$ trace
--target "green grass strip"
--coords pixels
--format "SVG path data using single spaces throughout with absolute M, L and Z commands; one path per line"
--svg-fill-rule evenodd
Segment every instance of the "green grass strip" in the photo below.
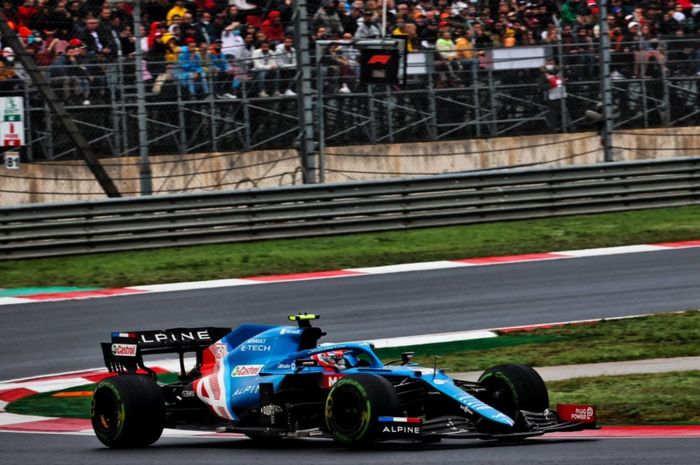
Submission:
M 0 297 L 19 297 L 29 295 L 49 293 L 61 293 L 68 292 L 89 291 L 98 290 L 102 288 L 88 287 L 57 287 L 33 287 L 27 288 L 5 289 L 0 289 Z
M 596 405 L 599 423 L 606 425 L 668 425 L 700 424 L 700 371 L 680 372 L 604 377 L 582 378 L 547 383 L 550 393 L 550 402 L 553 406 L 557 403 L 579 403 Z
M 694 240 L 700 238 L 700 206 L 686 207 L 508 222 L 329 237 L 173 248 L 144 251 L 0 262 L 0 274 L 5 288 L 44 286 L 96 286 L 111 287 L 292 273 L 415 262 L 518 254 L 672 241 Z
M 462 341 L 455 341 L 439 343 L 375 349 L 376 354 L 383 360 L 398 360 L 403 352 L 412 352 L 424 356 L 441 356 L 448 354 L 460 353 L 470 351 L 490 350 L 519 345 L 526 344 L 546 343 L 556 341 L 557 337 L 553 336 L 523 335 L 519 334 L 505 337 L 488 338 Z
M 539 329 L 527 332 L 504 333 L 497 338 L 501 346 L 490 348 L 486 347 L 478 348 L 478 341 L 466 341 L 477 344 L 463 351 L 458 348 L 451 350 L 449 346 L 432 345 L 415 347 L 416 356 L 415 361 L 426 366 L 432 366 L 433 362 L 431 355 L 441 355 L 437 365 L 450 372 L 461 372 L 482 370 L 503 363 L 517 363 L 534 366 L 548 366 L 690 356 L 700 355 L 700 311 L 693 310 L 682 313 L 666 313 L 645 317 L 602 321 L 596 324 L 571 325 L 547 329 Z M 404 351 L 414 351 L 409 346 Z

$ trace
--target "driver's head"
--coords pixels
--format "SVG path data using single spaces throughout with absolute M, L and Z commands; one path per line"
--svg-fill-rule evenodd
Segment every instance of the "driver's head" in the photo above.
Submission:
M 334 350 L 332 351 L 325 352 L 313 355 L 311 358 L 317 361 L 319 366 L 336 370 L 342 370 L 347 368 L 344 356 L 344 350 Z

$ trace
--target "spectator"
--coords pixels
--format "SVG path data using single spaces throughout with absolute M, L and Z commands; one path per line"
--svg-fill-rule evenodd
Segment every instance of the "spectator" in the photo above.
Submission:
M 380 37 L 381 33 L 379 28 L 374 22 L 374 13 L 370 10 L 365 10 L 363 13 L 363 18 L 361 23 L 357 29 L 354 36 L 356 40 L 372 38 L 376 38 Z
M 163 36 L 163 42 L 165 45 L 164 57 L 166 62 L 176 63 L 180 54 L 180 46 L 176 44 L 176 39 L 172 34 L 167 34 Z
M 456 75 L 455 71 L 457 66 L 457 55 L 455 51 L 455 45 L 451 37 L 449 30 L 445 30 L 436 42 L 436 47 L 438 58 L 436 65 L 436 71 L 438 71 L 438 86 L 449 81 L 453 81 L 456 79 Z
M 197 46 L 194 39 L 188 39 L 186 45 L 180 52 L 177 63 L 178 67 L 178 79 L 182 88 L 187 92 L 186 97 L 193 98 L 201 98 L 209 93 L 209 85 L 206 78 L 202 64 L 202 58 L 197 50 Z
M 321 59 L 321 63 L 325 72 L 327 73 L 328 83 L 332 83 L 339 93 L 352 93 L 349 84 L 350 78 L 353 77 L 353 73 L 350 61 L 341 53 L 341 46 L 337 43 L 331 43 L 324 54 Z M 338 82 L 341 85 L 338 87 Z
M 16 89 L 20 86 L 21 80 L 16 71 L 14 63 L 14 52 L 10 47 L 6 47 L 2 50 L 2 54 L 0 57 L 0 96 L 7 96 L 13 94 Z
M 200 20 L 194 24 L 195 32 L 195 40 L 199 43 L 204 42 L 208 44 L 212 44 L 218 37 L 214 34 L 213 34 L 211 29 L 212 23 L 212 15 L 209 10 L 201 12 Z
M 295 83 L 294 78 L 296 74 L 297 62 L 296 55 L 296 51 L 293 45 L 293 37 L 287 35 L 282 42 L 275 47 L 275 57 L 279 70 L 279 77 L 282 85 L 286 85 L 286 89 L 283 94 L 286 96 L 294 96 L 297 94 L 294 91 Z
M 477 49 L 481 49 L 492 48 L 493 44 L 491 37 L 483 28 L 482 24 L 477 22 L 473 25 L 474 37 L 474 43 Z
M 336 5 L 334 0 L 324 0 L 323 5 L 316 13 L 313 18 L 313 23 L 315 28 L 324 27 L 329 34 L 335 37 L 340 37 L 343 32 L 343 28 L 342 23 L 337 11 Z
M 188 11 L 185 7 L 185 0 L 175 0 L 173 7 L 167 12 L 166 19 L 168 25 L 176 24 Z
M 549 110 L 547 114 L 547 122 L 550 130 L 555 130 L 561 126 L 561 120 L 562 116 L 561 107 L 561 100 L 566 98 L 566 89 L 563 80 L 553 59 L 547 59 L 545 66 L 542 68 L 543 84 L 545 91 L 545 96 L 544 100 Z
M 221 36 L 222 44 L 222 51 L 224 55 L 230 55 L 235 59 L 239 59 L 245 42 L 241 36 L 240 23 L 234 22 L 227 26 L 223 31 Z
M 359 64 L 360 51 L 354 46 L 353 37 L 352 33 L 346 32 L 342 36 L 343 41 L 347 41 L 351 43 L 343 44 L 338 52 L 346 59 L 354 77 L 358 77 L 360 73 L 360 62 Z
M 89 16 L 85 23 L 85 29 L 79 39 L 86 45 L 88 55 L 93 56 L 100 54 L 104 56 L 107 59 L 111 59 L 115 44 L 112 37 L 108 30 L 100 25 L 100 21 L 96 18 Z
M 645 25 L 641 27 L 641 34 L 639 44 L 639 51 L 637 55 L 637 75 L 642 78 L 647 78 L 647 64 L 651 58 L 654 58 L 656 65 L 660 70 L 665 64 L 665 55 L 664 53 L 665 45 L 661 43 L 656 35 L 652 31 L 649 25 Z
M 688 41 L 683 27 L 678 27 L 674 32 L 673 41 L 669 41 L 667 53 L 668 57 L 668 67 L 672 74 L 677 75 L 683 75 L 687 76 L 695 73 L 692 66 L 693 60 L 693 52 L 692 43 Z
M 239 67 L 247 73 L 252 69 L 253 65 L 253 54 L 256 48 L 254 44 L 254 38 L 253 34 L 246 34 L 243 40 L 244 41 L 243 46 L 240 51 L 240 55 L 236 61 Z
M 255 82 L 255 87 L 258 97 L 267 97 L 271 94 L 275 96 L 281 95 L 278 90 L 279 82 L 278 66 L 273 53 L 270 48 L 270 43 L 267 41 L 263 41 L 258 49 L 255 50 L 252 55 L 253 63 L 253 71 Z M 271 93 L 267 93 L 267 89 L 272 89 Z
M 163 72 L 156 76 L 152 89 L 152 93 L 156 96 L 156 100 L 167 101 L 177 100 L 177 89 L 175 83 L 175 64 L 170 63 L 165 66 Z
M 572 78 L 592 79 L 595 75 L 595 52 L 592 38 L 589 34 L 589 29 L 586 27 L 580 27 L 577 31 L 576 35 L 567 51 L 570 56 L 567 59 L 567 64 L 570 68 Z
M 283 41 L 285 34 L 284 28 L 281 21 L 280 13 L 276 10 L 269 11 L 268 17 L 261 25 L 261 29 L 264 33 L 268 41 L 271 41 L 271 46 L 275 47 Z
M 148 45 L 147 50 L 153 48 L 156 42 L 160 42 L 160 40 L 165 32 L 165 27 L 164 23 L 160 22 L 151 22 L 148 38 L 147 37 Z
M 217 97 L 222 98 L 236 99 L 235 90 L 233 83 L 234 78 L 229 65 L 229 61 L 222 52 L 222 42 L 219 40 L 212 44 L 208 54 L 208 70 L 214 87 L 214 91 Z
M 246 23 L 246 15 L 240 12 L 238 5 L 230 5 L 226 11 L 224 18 L 224 23 L 229 24 L 235 22 L 242 24 Z
M 90 77 L 89 72 L 80 53 L 79 48 L 84 47 L 84 44 L 76 45 L 78 40 L 74 38 L 66 49 L 65 53 L 57 58 L 52 65 L 49 71 L 52 82 L 61 90 L 63 99 L 68 105 L 77 104 L 90 105 L 91 103 L 88 98 L 90 91 Z
M 352 7 L 349 14 L 344 15 L 341 19 L 344 33 L 348 33 L 354 36 L 355 33 L 359 26 L 362 19 L 363 6 L 363 2 L 361 0 L 357 0 L 352 3 Z
M 65 50 L 68 44 L 68 41 L 58 38 L 55 29 L 47 29 L 43 31 L 44 33 L 44 39 L 35 56 L 37 64 L 42 67 L 49 66 L 55 59 L 59 55 L 65 52 Z
M 455 55 L 460 67 L 463 72 L 464 80 L 466 83 L 471 82 L 472 76 L 478 69 L 479 61 L 475 52 L 473 45 L 466 34 L 457 38 L 455 42 Z
M 165 73 L 166 63 L 166 45 L 163 41 L 164 35 L 159 31 L 154 34 L 153 42 L 149 46 L 147 52 L 143 55 L 148 64 L 148 68 L 149 72 L 157 77 L 160 74 Z
M 214 41 L 218 39 L 222 39 L 222 34 L 224 30 L 227 25 L 225 22 L 226 17 L 224 13 L 217 13 L 213 18 L 212 22 L 208 28 L 209 32 L 210 39 Z M 234 22 L 238 22 L 240 25 L 240 21 L 231 21 Z

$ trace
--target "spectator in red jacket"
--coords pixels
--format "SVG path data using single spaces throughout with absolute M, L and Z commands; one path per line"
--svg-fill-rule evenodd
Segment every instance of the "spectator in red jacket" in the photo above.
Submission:
M 266 20 L 262 22 L 261 27 L 268 41 L 270 41 L 271 45 L 275 46 L 283 41 L 285 34 L 284 27 L 281 21 L 280 12 L 276 10 L 270 11 Z

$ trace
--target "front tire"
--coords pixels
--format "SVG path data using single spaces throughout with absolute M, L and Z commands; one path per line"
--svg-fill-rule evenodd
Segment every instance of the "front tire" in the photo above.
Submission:
M 152 444 L 158 440 L 163 430 L 165 413 L 163 396 L 160 388 L 152 378 L 142 375 L 119 375 L 105 379 L 98 384 L 92 397 L 91 410 L 91 419 L 93 428 L 98 439 L 108 447 L 117 448 L 131 448 L 144 447 Z
M 487 369 L 481 376 L 478 382 L 487 389 L 486 395 L 481 397 L 483 401 L 515 420 L 514 430 L 519 431 L 525 431 L 527 427 L 520 411 L 523 410 L 535 412 L 541 412 L 549 408 L 549 399 L 546 385 L 538 373 L 532 368 L 528 366 L 515 364 L 504 364 Z M 490 432 L 496 432 L 503 427 L 491 422 L 481 422 L 482 429 L 495 430 Z
M 367 374 L 359 374 L 346 376 L 336 383 L 328 396 L 325 407 L 325 419 L 328 430 L 336 441 L 348 447 L 365 447 L 371 445 L 376 439 L 377 417 L 382 416 L 398 416 L 400 408 L 399 399 L 391 383 L 383 377 Z

